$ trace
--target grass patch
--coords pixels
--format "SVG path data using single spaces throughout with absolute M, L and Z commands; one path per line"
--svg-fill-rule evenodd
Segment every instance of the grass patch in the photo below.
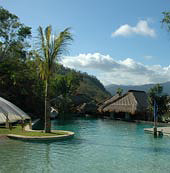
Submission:
M 64 132 L 59 132 L 61 131 L 57 132 L 46 133 L 42 132 L 36 132 L 22 131 L 22 130 L 21 126 L 16 126 L 12 128 L 12 130 L 7 129 L 3 127 L 0 127 L 0 134 L 6 134 L 4 135 L 9 134 L 13 134 L 25 136 L 51 136 L 64 135 L 68 133 Z

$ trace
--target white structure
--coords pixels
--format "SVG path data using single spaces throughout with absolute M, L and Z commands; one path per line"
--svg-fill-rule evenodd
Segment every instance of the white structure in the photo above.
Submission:
M 56 108 L 51 107 L 50 116 L 52 119 L 56 118 L 58 115 L 58 110 L 54 109 Z
M 19 108 L 10 102 L 6 100 L 1 97 L 0 98 L 0 124 L 3 124 L 7 122 L 7 118 L 8 120 L 8 122 L 17 122 L 18 120 L 22 120 L 31 119 L 28 115 Z

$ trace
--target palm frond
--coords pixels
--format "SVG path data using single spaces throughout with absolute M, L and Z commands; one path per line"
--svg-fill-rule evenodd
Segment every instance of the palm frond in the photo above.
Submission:
M 38 31 L 38 35 L 40 36 L 38 36 L 40 44 L 40 48 L 44 55 L 46 52 L 45 40 L 43 30 L 41 26 L 39 26 Z
M 55 57 L 58 57 L 59 58 L 62 54 L 67 52 L 67 46 L 71 43 L 69 42 L 73 40 L 72 36 L 70 32 L 70 28 L 66 28 L 62 33 L 61 31 L 58 37 L 55 37 L 54 44 L 54 48 L 53 57 L 57 58 Z
M 46 45 L 46 61 L 49 61 L 50 57 L 49 59 L 50 55 L 50 50 L 51 44 L 50 46 L 51 42 L 51 35 L 52 29 L 50 25 L 46 27 L 45 31 Z
M 39 33 L 40 44 L 42 52 L 44 58 L 42 58 L 43 61 L 39 63 L 39 68 L 41 76 L 42 79 L 46 79 L 50 77 L 47 76 L 51 76 L 55 70 L 56 64 L 56 62 L 61 55 L 66 52 L 67 52 L 67 47 L 72 39 L 72 36 L 70 32 L 70 28 L 66 28 L 63 32 L 60 32 L 58 36 L 52 35 L 52 28 L 50 25 L 45 28 L 44 33 L 42 27 L 38 27 L 40 28 L 38 29 Z

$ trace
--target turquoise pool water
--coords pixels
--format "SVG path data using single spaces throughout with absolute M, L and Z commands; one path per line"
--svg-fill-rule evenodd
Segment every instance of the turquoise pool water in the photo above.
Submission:
M 144 133 L 143 129 L 146 127 L 150 127 L 150 125 L 130 123 L 126 122 L 108 120 L 94 119 L 77 119 L 64 122 L 52 121 L 52 125 L 53 129 L 73 130 L 76 134 L 74 138 L 69 140 L 50 143 L 41 143 L 25 142 L 16 140 L 0 139 L 0 173 L 74 173 L 170 173 L 170 137 L 155 138 L 150 134 Z

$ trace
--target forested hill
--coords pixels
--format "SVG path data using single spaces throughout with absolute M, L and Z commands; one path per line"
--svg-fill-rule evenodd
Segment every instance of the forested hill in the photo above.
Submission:
M 85 73 L 78 71 L 72 70 L 74 69 L 67 68 L 61 65 L 58 65 L 58 72 L 56 73 L 66 75 L 72 72 L 76 73 L 77 76 L 80 80 L 80 84 L 78 88 L 77 89 L 77 94 L 84 94 L 93 99 L 97 101 L 97 102 L 101 102 L 106 99 L 110 97 L 111 95 L 105 88 L 101 82 L 94 76 L 89 75 L 86 73 Z

